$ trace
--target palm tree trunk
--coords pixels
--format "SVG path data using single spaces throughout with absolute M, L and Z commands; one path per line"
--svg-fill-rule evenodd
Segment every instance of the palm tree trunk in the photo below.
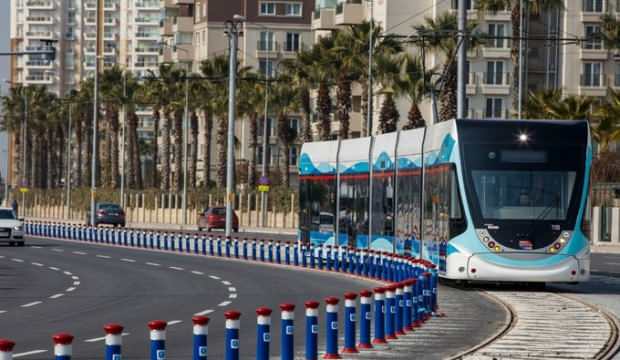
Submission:
M 350 122 L 351 98 L 351 83 L 344 75 L 340 75 L 338 79 L 337 90 L 337 118 L 340 124 L 340 137 L 343 139 L 347 139 L 349 136 Z
M 197 174 L 196 176 L 197 168 L 198 146 L 198 117 L 195 111 L 192 111 L 190 115 L 191 142 L 190 154 L 190 158 L 189 175 L 188 187 L 192 188 L 196 188 L 197 178 Z
M 211 177 L 210 169 L 211 165 L 211 140 L 212 136 L 213 124 L 210 112 L 203 108 L 203 142 L 204 146 L 203 157 L 203 180 L 205 188 L 209 186 L 209 182 Z
M 174 112 L 174 150 L 175 158 L 174 164 L 175 166 L 173 176 L 173 189 L 178 192 L 181 192 L 182 182 L 183 171 L 183 167 L 182 165 L 184 160 L 183 157 L 184 152 L 183 145 L 184 147 L 183 136 L 183 110 L 178 110 Z
M 216 143 L 218 147 L 218 167 L 216 177 L 216 186 L 219 188 L 224 188 L 226 181 L 226 165 L 227 143 L 227 115 L 223 113 L 218 120 L 218 127 L 216 137 Z
M 86 117 L 87 122 L 85 127 L 86 135 L 86 162 L 83 168 L 84 180 L 83 186 L 90 186 L 91 182 L 91 169 L 90 165 L 92 164 L 93 156 L 94 155 L 92 151 L 93 147 L 92 131 L 93 121 L 92 116 L 88 111 Z
M 162 134 L 162 160 L 161 181 L 160 185 L 162 191 L 166 192 L 170 191 L 170 126 L 172 122 L 170 118 L 167 113 L 166 113 L 163 119 Z
M 153 164 L 151 177 L 152 185 L 155 189 L 160 186 L 159 181 L 160 177 L 158 171 L 158 152 L 159 148 L 158 145 L 160 122 L 160 107 L 153 107 L 153 138 L 151 148 L 151 152 L 152 160 Z
M 130 111 L 128 115 L 128 128 L 129 150 L 130 174 L 130 178 L 134 189 L 142 189 L 144 185 L 142 175 L 142 168 L 140 158 L 140 154 L 137 131 L 138 122 L 138 118 L 134 111 Z
M 282 185 L 287 188 L 289 187 L 290 183 L 289 165 L 290 159 L 290 143 L 283 143 L 282 146 L 283 147 L 282 151 L 283 155 L 281 158 L 282 159 L 281 163 L 281 167 Z
M 45 173 L 44 180 L 42 184 L 44 188 L 51 189 L 54 185 L 54 177 L 55 164 L 57 160 L 54 143 L 54 137 L 55 129 L 48 129 L 48 137 L 45 144 L 43 155 L 43 159 L 45 163 Z
M 513 67 L 512 92 L 513 96 L 513 109 L 517 108 L 520 96 L 518 91 L 519 87 L 519 71 L 520 67 L 519 50 L 520 41 L 513 40 L 511 46 L 511 55 Z M 520 39 L 521 35 L 521 21 L 520 2 L 516 1 L 511 12 L 512 32 L 513 39 Z
M 59 125 L 57 128 L 57 135 L 56 139 L 57 147 L 56 153 L 58 154 L 58 160 L 56 163 L 54 178 L 54 187 L 58 187 L 62 184 L 60 180 L 64 177 L 66 183 L 69 179 L 66 175 L 64 168 L 64 164 L 68 163 L 68 159 L 66 159 L 67 149 L 67 145 L 64 138 L 69 138 L 68 127 L 67 130 L 67 136 L 65 136 L 65 131 L 62 126 Z
M 11 141 L 13 141 L 14 146 L 12 147 L 16 150 L 13 151 L 13 179 L 11 184 L 13 188 L 17 188 L 22 178 L 21 175 L 22 166 L 23 162 L 21 160 L 21 144 L 20 140 L 19 131 L 12 132 Z
M 301 100 L 303 111 L 304 116 L 302 120 L 303 121 L 302 126 L 302 131 L 301 138 L 303 142 L 311 142 L 313 137 L 312 135 L 311 126 L 310 122 L 312 109 L 311 108 L 311 98 L 309 89 L 304 87 L 301 91 Z
M 75 183 L 78 187 L 83 186 L 82 181 L 82 161 L 83 153 L 82 155 L 83 149 L 83 129 L 84 121 L 81 115 L 77 117 L 75 132 L 76 136 L 75 152 L 76 156 L 75 162 L 76 168 L 76 174 Z M 75 149 L 71 149 L 72 152 Z
M 111 132 L 110 136 L 111 142 L 111 159 L 110 163 L 111 167 L 111 187 L 115 189 L 119 187 L 119 157 L 120 153 L 119 148 L 119 115 L 117 109 L 112 109 L 110 128 Z
M 457 62 L 453 61 L 449 64 L 449 68 L 447 71 L 443 89 L 439 95 L 440 97 L 441 110 L 439 115 L 440 121 L 447 121 L 456 118 L 457 112 Z
M 320 140 L 329 140 L 331 133 L 331 113 L 332 107 L 328 84 L 324 81 L 319 84 L 317 100 L 317 107 L 319 110 L 320 134 Z
M 363 136 L 367 136 L 369 134 L 368 123 L 367 121 L 368 117 L 368 81 L 360 77 L 359 81 L 362 89 L 361 102 L 362 117 L 361 122 L 362 122 L 361 127 Z
M 111 119 L 111 110 L 109 106 L 105 106 L 105 115 L 103 124 L 100 123 L 100 129 L 103 135 L 100 139 L 99 145 L 101 156 L 101 178 L 103 187 L 109 187 L 111 184 L 111 133 L 110 129 Z
M 257 151 L 257 131 L 258 113 L 254 111 L 249 114 L 249 148 L 250 156 L 248 164 L 248 185 L 253 189 L 256 185 L 256 173 Z
M 380 112 L 379 123 L 379 132 L 383 134 L 392 132 L 396 131 L 397 125 L 399 118 L 399 114 L 396 108 L 396 105 L 393 99 L 393 96 L 388 94 L 384 98 Z
M 425 126 L 425 121 L 417 103 L 413 100 L 410 109 L 408 113 L 408 120 L 407 124 L 402 128 L 406 130 L 423 127 Z

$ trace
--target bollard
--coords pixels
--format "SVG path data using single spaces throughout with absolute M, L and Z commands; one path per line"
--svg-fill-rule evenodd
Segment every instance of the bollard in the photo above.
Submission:
M 305 360 L 318 360 L 318 311 L 319 303 L 316 301 L 306 301 L 305 304 L 306 327 L 305 356 Z
M 333 268 L 336 272 L 340 271 L 340 264 L 339 260 L 340 252 L 340 246 L 336 246 L 334 249 L 333 264 Z
M 281 360 L 294 360 L 294 314 L 295 304 L 280 304 L 281 314 L 281 341 L 280 339 L 281 347 L 280 352 Z
M 216 239 L 217 256 L 220 257 L 222 257 L 222 241 L 220 237 L 218 236 Z
M 278 264 L 282 264 L 281 257 L 281 243 L 279 240 L 276 244 L 275 248 L 276 248 L 275 252 L 276 262 Z
M 106 334 L 105 339 L 105 360 L 121 360 L 122 336 L 123 327 L 118 324 L 111 323 L 104 326 L 104 330 Z
M 244 238 L 242 242 L 242 252 L 243 258 L 244 260 L 248 260 L 248 253 L 247 242 L 247 238 Z
M 432 312 L 432 306 L 431 301 L 432 303 L 431 284 L 431 278 L 432 274 L 428 271 L 423 273 L 424 278 L 423 293 L 423 298 L 425 311 L 423 320 L 426 321 L 429 319 Z
M 7 339 L 4 339 L 0 338 L 0 360 L 12 360 L 13 358 L 13 349 L 15 345 L 16 344 L 12 341 Z
M 372 340 L 372 344 L 386 344 L 384 328 L 385 306 L 385 289 L 380 287 L 374 289 L 374 320 L 374 339 Z
M 348 250 L 347 254 L 348 260 L 348 273 L 353 274 L 355 269 L 354 258 L 355 251 L 353 247 L 349 247 Z
M 259 245 L 260 261 L 263 262 L 265 261 L 265 252 L 264 241 L 262 240 L 260 240 Z
M 332 269 L 332 247 L 331 245 L 327 245 L 327 247 L 325 257 L 325 266 L 327 271 L 331 271 Z
M 210 256 L 214 256 L 215 255 L 214 244 L 214 240 L 212 236 L 210 234 L 208 238 L 209 244 L 209 252 Z
M 193 328 L 193 360 L 207 360 L 208 352 L 208 342 L 207 342 L 209 318 L 205 316 L 192 316 Z
M 360 341 L 358 345 L 358 349 L 373 349 L 370 338 L 371 320 L 371 300 L 372 292 L 368 290 L 362 290 L 360 293 Z
M 200 239 L 201 239 L 202 256 L 203 255 L 207 255 L 207 239 L 203 234 Z
M 310 268 L 314 269 L 316 268 L 315 251 L 314 247 L 311 243 L 308 245 L 308 249 L 310 257 Z
M 257 319 L 257 326 L 256 349 L 256 360 L 269 360 L 269 350 L 271 339 L 270 329 L 271 323 L 271 316 L 272 310 L 267 307 L 260 307 L 256 309 Z
M 230 236 L 226 236 L 225 241 L 224 239 L 225 251 L 225 256 L 228 258 L 230 258 L 231 254 L 230 249 L 231 244 L 231 240 Z
M 295 266 L 299 266 L 299 259 L 301 259 L 301 263 L 302 267 L 307 267 L 306 251 L 306 247 L 305 245 L 301 245 L 301 246 L 296 242 L 294 245 L 293 255 L 294 257 L 294 264 Z
M 257 260 L 257 241 L 258 240 L 254 239 L 252 241 L 252 249 L 251 247 L 252 255 L 252 260 L 255 261 Z
M 271 239 L 268 243 L 268 248 L 267 246 L 268 254 L 268 262 L 272 263 L 274 262 L 273 255 L 273 242 Z
M 400 283 L 396 284 L 396 292 L 395 303 L 396 307 L 395 326 L 395 331 L 396 335 L 405 335 L 404 328 L 404 309 L 405 305 L 404 300 L 404 285 L 401 281 Z
M 339 299 L 336 297 L 328 297 L 325 299 L 326 305 L 326 351 L 323 357 L 325 359 L 339 359 L 341 358 L 338 353 L 338 307 Z
M 55 360 L 70 360 L 72 356 L 72 342 L 74 338 L 71 334 L 65 333 L 60 333 L 53 336 L 54 350 Z
M 385 298 L 385 306 L 386 310 L 385 315 L 385 336 L 387 340 L 393 340 L 397 339 L 395 332 L 396 306 L 395 297 L 395 293 L 396 287 L 393 285 L 389 285 L 391 286 L 386 287 Z
M 413 331 L 413 326 L 412 315 L 413 313 L 412 288 L 415 281 L 414 279 L 409 279 L 404 282 L 404 294 L 403 296 L 405 304 L 403 315 L 404 318 L 403 323 L 404 329 L 408 331 Z
M 233 240 L 234 256 L 237 260 L 238 259 L 240 258 L 239 247 L 239 241 L 236 237 Z
M 147 326 L 150 330 L 151 352 L 150 360 L 166 360 L 166 349 L 165 345 L 166 337 L 166 330 L 167 322 L 160 320 L 154 320 L 149 322 Z
M 239 336 L 240 320 L 241 313 L 237 311 L 226 311 L 224 315 L 226 319 L 225 350 L 225 360 L 239 360 Z
M 286 242 L 284 246 L 285 259 L 285 263 L 286 265 L 290 265 L 291 264 L 290 257 L 290 252 L 291 248 L 290 246 L 290 242 Z
M 344 353 L 357 353 L 359 352 L 356 347 L 356 327 L 355 323 L 356 321 L 355 317 L 356 313 L 356 302 L 357 294 L 352 292 L 348 292 L 344 294 L 345 301 L 344 324 L 344 347 L 342 351 Z

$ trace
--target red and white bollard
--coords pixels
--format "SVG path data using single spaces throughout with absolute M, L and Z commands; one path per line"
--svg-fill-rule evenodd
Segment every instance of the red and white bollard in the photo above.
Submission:
M 15 345 L 16 344 L 12 341 L 7 339 L 0 339 L 0 360 L 12 360 L 13 358 L 13 349 Z
M 53 336 L 55 360 L 70 360 L 72 356 L 72 342 L 74 338 L 71 334 L 65 333 L 60 333 Z

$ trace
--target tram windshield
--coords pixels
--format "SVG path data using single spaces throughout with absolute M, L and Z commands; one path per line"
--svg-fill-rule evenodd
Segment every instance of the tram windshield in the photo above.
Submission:
M 551 220 L 562 221 L 566 219 L 574 188 L 576 175 L 576 171 L 541 171 L 489 170 L 472 170 L 472 177 L 481 212 L 482 218 L 486 220 L 492 219 L 497 220 Z

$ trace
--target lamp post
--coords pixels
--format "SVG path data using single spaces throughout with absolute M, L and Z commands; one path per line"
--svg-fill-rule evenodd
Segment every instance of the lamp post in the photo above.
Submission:
M 367 132 L 366 136 L 371 136 L 373 132 L 372 130 L 373 126 L 373 79 L 372 70 L 374 46 L 373 42 L 374 24 L 374 0 L 370 0 L 370 18 L 369 43 L 368 66 L 368 83 L 367 116 Z
M 182 221 L 183 225 L 187 225 L 187 198 L 188 176 L 188 155 L 187 150 L 189 141 L 188 140 L 188 124 L 189 102 L 189 77 L 186 73 L 185 80 L 185 103 L 183 125 L 184 130 L 183 133 L 183 156 L 184 160 L 183 165 L 184 169 L 183 173 L 182 214 Z
M 227 163 L 226 194 L 226 237 L 231 236 L 232 230 L 234 191 L 234 166 L 235 162 L 234 157 L 234 130 L 236 114 L 236 87 L 237 57 L 238 35 L 239 34 L 238 25 L 245 21 L 245 17 L 240 15 L 234 15 L 232 20 L 226 20 L 226 31 L 229 41 L 229 84 L 228 123 Z
M 127 82 L 126 73 L 127 72 L 123 71 L 123 99 L 121 115 L 121 156 L 120 191 L 120 204 L 121 208 L 124 208 L 125 202 L 125 190 L 126 152 L 126 134 L 127 112 L 126 104 L 127 102 Z
M 66 155 L 67 159 L 67 171 L 65 183 L 66 187 L 66 211 L 68 216 L 70 217 L 71 197 L 71 139 L 72 133 L 71 135 L 72 129 L 72 103 L 69 103 L 68 125 L 67 140 L 68 141 L 67 146 L 67 151 Z
M 103 0 L 96 0 L 96 4 L 97 8 L 96 13 L 96 55 L 93 91 L 93 109 L 92 152 L 91 175 L 90 213 L 90 223 L 95 226 L 95 211 L 96 189 L 96 166 L 97 162 L 98 134 L 98 78 L 101 65 L 102 55 L 101 57 L 102 24 L 101 17 L 103 13 Z

